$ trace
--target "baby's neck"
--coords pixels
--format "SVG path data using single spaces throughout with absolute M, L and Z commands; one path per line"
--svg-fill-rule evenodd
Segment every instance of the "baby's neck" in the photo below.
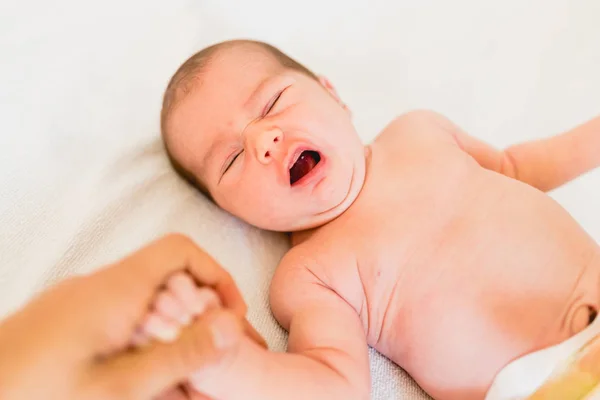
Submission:
M 320 228 L 321 227 L 318 227 L 308 230 L 299 231 L 287 233 L 290 239 L 291 246 L 294 247 L 308 240 L 316 230 Z

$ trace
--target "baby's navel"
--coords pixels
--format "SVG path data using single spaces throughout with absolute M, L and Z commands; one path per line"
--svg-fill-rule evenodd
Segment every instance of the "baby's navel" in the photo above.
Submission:
M 574 335 L 582 331 L 586 328 L 593 323 L 597 316 L 597 310 L 595 306 L 589 305 L 581 305 L 575 312 L 571 321 L 570 328 L 571 334 Z

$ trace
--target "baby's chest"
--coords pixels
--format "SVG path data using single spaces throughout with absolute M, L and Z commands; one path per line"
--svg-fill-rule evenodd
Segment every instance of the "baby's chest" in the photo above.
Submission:
M 387 280 L 396 278 L 407 266 L 421 263 L 431 256 L 433 248 L 443 245 L 444 237 L 449 234 L 447 227 L 456 216 L 459 200 L 450 196 L 443 197 L 436 188 L 425 188 L 421 190 L 395 183 L 388 186 L 378 185 L 367 187 L 363 196 L 334 226 L 331 235 L 345 238 L 343 244 L 346 250 L 354 254 L 365 276 L 378 280 Z

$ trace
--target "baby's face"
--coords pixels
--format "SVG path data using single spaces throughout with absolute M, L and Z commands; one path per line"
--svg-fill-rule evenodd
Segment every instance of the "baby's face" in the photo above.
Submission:
M 219 206 L 251 224 L 266 229 L 280 231 L 296 231 L 320 225 L 338 216 L 354 201 L 363 184 L 365 175 L 365 150 L 351 122 L 349 114 L 330 90 L 317 81 L 301 73 L 283 68 L 263 50 L 231 49 L 219 53 L 202 72 L 194 88 L 174 110 L 169 127 L 171 132 L 170 147 L 174 156 L 199 179 L 204 183 Z

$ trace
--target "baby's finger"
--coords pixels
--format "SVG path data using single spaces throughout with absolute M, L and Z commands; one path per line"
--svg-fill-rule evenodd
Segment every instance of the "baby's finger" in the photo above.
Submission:
M 230 274 L 226 271 L 211 257 L 187 237 L 176 234 L 160 239 L 105 268 L 100 269 L 90 274 L 72 279 L 73 293 L 77 293 L 78 301 L 73 304 L 71 315 L 76 317 L 62 319 L 58 329 L 69 333 L 78 332 L 82 345 L 87 351 L 105 355 L 129 343 L 132 332 L 155 299 L 156 294 L 170 277 L 181 271 L 187 271 L 197 283 L 215 288 L 220 297 L 228 308 L 241 317 L 245 315 L 246 305 Z M 110 333 L 99 337 L 98 332 L 106 329 L 110 327 Z
M 207 287 L 200 288 L 193 282 L 192 278 L 185 274 L 177 274 L 168 280 L 167 287 L 180 302 L 186 311 L 194 316 L 198 316 L 207 310 L 216 306 L 220 305 L 220 300 L 217 294 L 211 289 Z
M 148 336 L 164 342 L 171 342 L 176 339 L 180 332 L 180 326 L 164 318 L 160 315 L 153 312 L 146 317 L 141 326 L 144 333 Z
M 154 304 L 154 307 L 158 313 L 165 317 L 169 318 L 183 325 L 188 325 L 191 321 L 192 315 L 187 311 L 185 306 L 182 303 L 174 294 L 169 291 L 162 291 L 157 297 Z
M 177 299 L 182 305 L 186 311 L 191 312 L 195 303 L 197 286 L 193 281 L 191 277 L 184 273 L 177 273 L 168 280 L 166 285 L 168 289 Z
M 194 309 L 197 310 L 195 316 L 197 316 L 207 311 L 221 306 L 221 302 L 218 296 L 214 290 L 207 287 L 196 289 L 195 294 L 194 305 Z

